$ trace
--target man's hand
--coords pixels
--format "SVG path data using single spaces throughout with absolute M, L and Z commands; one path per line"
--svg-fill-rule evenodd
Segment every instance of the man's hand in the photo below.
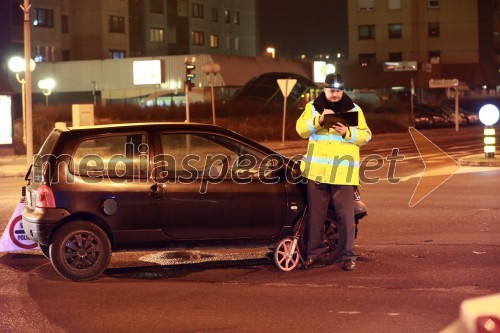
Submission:
M 319 124 L 323 126 L 324 122 L 324 115 L 327 114 L 334 114 L 333 110 L 328 109 L 324 109 L 322 114 L 321 115 L 319 119 Z
M 344 138 L 347 131 L 348 128 L 346 126 L 339 122 L 337 122 L 337 125 L 333 125 L 332 128 Z

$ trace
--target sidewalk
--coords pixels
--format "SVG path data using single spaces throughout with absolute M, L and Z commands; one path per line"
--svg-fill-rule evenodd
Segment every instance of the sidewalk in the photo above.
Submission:
M 28 169 L 26 161 L 26 156 L 20 155 L 10 155 L 8 156 L 0 156 L 0 178 L 13 177 L 24 177 Z

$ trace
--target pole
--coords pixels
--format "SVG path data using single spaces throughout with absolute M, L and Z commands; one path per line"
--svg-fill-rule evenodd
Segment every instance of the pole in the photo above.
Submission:
M 211 80 L 210 79 L 211 95 L 212 109 L 212 113 L 213 125 L 216 125 L 215 110 L 214 93 L 214 87 L 213 76 Z
M 415 93 L 414 80 L 415 79 L 411 78 L 411 88 L 410 95 L 411 93 L 410 100 L 410 118 L 409 120 L 410 126 L 414 127 L 415 126 L 414 119 L 415 121 L 414 112 L 414 95 Z
M 26 139 L 27 143 L 26 148 L 26 154 L 27 158 L 26 165 L 30 167 L 33 157 L 33 135 L 32 112 L 32 86 L 30 62 L 31 58 L 31 46 L 30 23 L 30 13 L 29 13 L 31 5 L 29 0 L 24 0 L 24 4 L 20 6 L 24 13 L 24 48 L 25 70 L 25 89 L 26 111 Z
M 19 77 L 19 73 L 16 73 L 16 77 L 18 81 L 21 85 L 22 99 L 22 121 L 23 141 L 23 145 L 26 146 L 26 100 L 25 85 L 25 81 L 23 78 L 22 81 Z
M 189 103 L 189 83 L 185 83 L 184 85 L 185 87 L 185 91 L 186 115 L 186 122 L 190 122 L 190 118 Z
M 456 86 L 454 87 L 455 95 L 455 129 L 458 133 L 459 129 L 459 104 L 458 87 Z
M 286 114 L 287 102 L 288 84 L 289 80 L 286 80 L 285 88 L 284 99 L 283 117 L 282 126 L 282 144 L 284 144 L 285 140 L 285 128 Z

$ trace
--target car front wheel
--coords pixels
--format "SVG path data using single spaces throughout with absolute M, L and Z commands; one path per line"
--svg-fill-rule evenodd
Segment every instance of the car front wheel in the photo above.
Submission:
M 57 231 L 50 246 L 50 256 L 52 264 L 56 271 L 63 277 L 72 281 L 82 281 L 94 279 L 104 272 L 111 258 L 111 246 L 110 241 L 106 233 L 97 225 L 84 221 L 68 222 Z

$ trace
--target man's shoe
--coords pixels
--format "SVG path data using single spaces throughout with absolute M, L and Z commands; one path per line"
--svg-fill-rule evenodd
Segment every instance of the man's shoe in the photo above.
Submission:
M 351 271 L 355 269 L 356 267 L 356 262 L 353 260 L 345 260 L 342 265 L 342 269 L 346 271 Z
M 324 263 L 318 259 L 310 259 L 312 258 L 305 260 L 304 264 L 304 268 L 307 269 L 315 267 L 324 267 Z

